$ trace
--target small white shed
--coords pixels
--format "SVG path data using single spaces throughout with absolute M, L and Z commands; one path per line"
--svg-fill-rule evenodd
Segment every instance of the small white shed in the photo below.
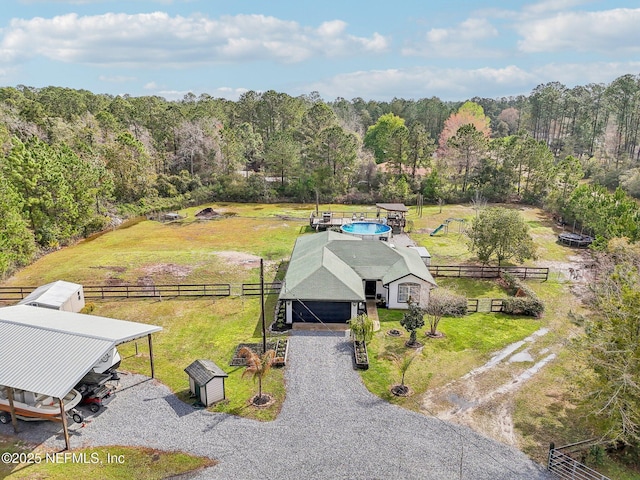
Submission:
M 226 398 L 224 381 L 228 376 L 225 372 L 212 361 L 204 359 L 200 359 L 195 361 L 183 370 L 189 375 L 190 390 L 200 401 L 204 406 L 209 406 Z
M 411 246 L 410 248 L 417 251 L 426 266 L 429 267 L 431 262 L 431 256 L 427 249 L 425 247 L 419 246 Z
M 85 307 L 85 299 L 82 285 L 61 280 L 38 287 L 17 305 L 27 305 L 75 313 L 79 313 Z

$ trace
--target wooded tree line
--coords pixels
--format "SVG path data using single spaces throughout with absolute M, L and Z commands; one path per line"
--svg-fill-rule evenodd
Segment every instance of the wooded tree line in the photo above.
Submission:
M 611 189 L 618 187 L 640 197 L 640 77 L 626 75 L 607 85 L 592 85 L 570 89 L 556 82 L 538 86 L 529 96 L 494 99 L 475 98 L 467 102 L 445 102 L 435 97 L 416 100 L 368 101 L 361 98 L 322 101 L 316 93 L 295 97 L 273 91 L 244 93 L 237 101 L 191 94 L 176 102 L 153 96 L 137 97 L 108 95 L 58 87 L 34 88 L 23 86 L 0 88 L 0 171 L 2 216 L 0 273 L 29 261 L 37 249 L 55 247 L 105 226 L 112 216 L 217 200 L 244 201 L 329 201 L 369 203 L 378 200 L 412 202 L 419 193 L 428 201 L 458 202 L 481 196 L 490 201 L 518 201 L 543 205 L 556 212 L 577 216 L 582 210 L 568 200 L 584 175 Z

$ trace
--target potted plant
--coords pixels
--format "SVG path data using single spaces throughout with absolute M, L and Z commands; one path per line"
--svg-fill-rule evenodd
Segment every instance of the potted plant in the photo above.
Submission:
M 354 348 L 355 362 L 356 368 L 365 370 L 369 368 L 368 355 L 365 341 L 354 340 Z
M 355 361 L 356 367 L 360 369 L 367 369 L 369 365 L 368 359 L 368 355 L 366 346 L 366 342 L 371 340 L 373 336 L 373 321 L 365 314 L 360 314 L 350 322 L 350 328 L 353 341 Z
M 275 357 L 273 362 L 273 366 L 277 367 L 281 367 L 285 366 L 288 354 L 288 339 L 279 339 L 276 344 L 275 353 Z

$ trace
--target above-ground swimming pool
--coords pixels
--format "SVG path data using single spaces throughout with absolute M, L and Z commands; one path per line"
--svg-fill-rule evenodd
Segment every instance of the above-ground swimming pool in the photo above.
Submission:
M 341 230 L 345 233 L 361 237 L 362 238 L 382 238 L 389 239 L 391 234 L 391 227 L 384 224 L 373 222 L 353 222 L 353 223 L 341 226 Z

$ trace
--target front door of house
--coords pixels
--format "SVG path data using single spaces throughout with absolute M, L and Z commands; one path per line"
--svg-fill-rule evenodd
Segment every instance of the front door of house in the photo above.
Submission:
M 376 296 L 376 283 L 378 282 L 374 281 L 366 280 L 365 283 L 365 297 L 368 298 L 375 298 Z

